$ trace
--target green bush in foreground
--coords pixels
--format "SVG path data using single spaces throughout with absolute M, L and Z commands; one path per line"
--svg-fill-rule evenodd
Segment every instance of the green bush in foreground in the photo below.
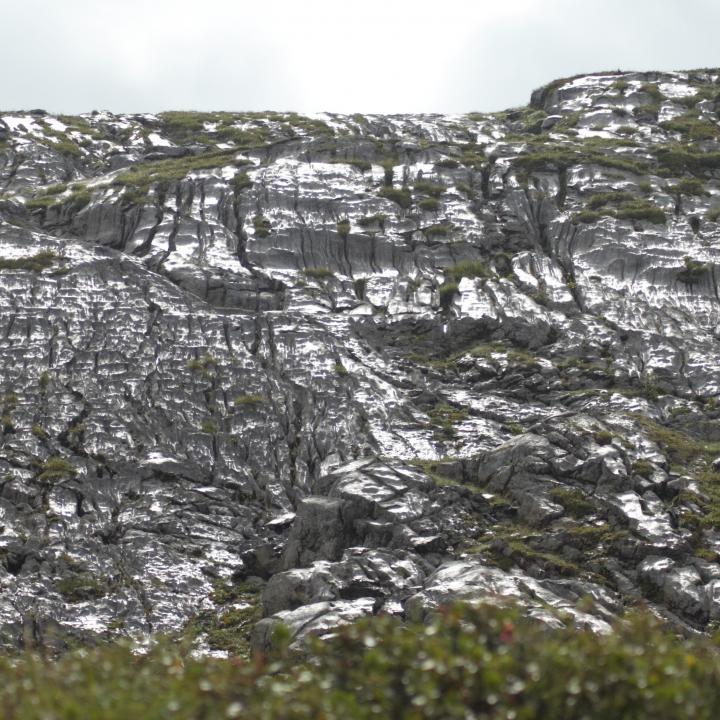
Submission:
M 663 629 L 647 614 L 638 614 L 618 623 L 613 633 L 601 635 L 571 627 L 559 631 L 522 617 L 516 610 L 457 606 L 441 612 L 430 623 L 405 625 L 390 616 L 365 619 L 343 629 L 329 642 L 313 642 L 313 662 L 279 651 L 271 657 L 256 657 L 251 661 L 194 659 L 166 645 L 140 657 L 121 645 L 69 654 L 54 663 L 30 656 L 0 662 L 0 702 L 5 720 L 76 719 L 94 720 L 224 718 L 301 720 L 312 718 L 354 720 L 369 718 L 413 719 L 493 718 L 586 720 L 620 718 L 663 720 L 689 718 L 696 720 L 713 719 L 720 704 L 720 659 L 712 642 L 698 638 L 682 641 Z

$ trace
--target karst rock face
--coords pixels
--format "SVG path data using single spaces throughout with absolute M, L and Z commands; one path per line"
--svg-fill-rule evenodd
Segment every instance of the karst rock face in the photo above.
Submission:
M 48 646 L 191 631 L 201 652 L 234 650 L 249 637 L 256 648 L 267 647 L 277 622 L 288 625 L 297 642 L 364 614 L 384 612 L 420 620 L 453 597 L 516 602 L 552 623 L 554 607 L 601 631 L 623 609 L 642 602 L 687 631 L 705 630 L 720 619 L 720 477 L 712 463 L 720 453 L 720 124 L 720 70 L 675 73 L 611 73 L 557 81 L 534 93 L 529 107 L 493 114 L 396 116 L 268 113 L 53 116 L 41 111 L 0 113 L 0 642 L 6 647 Z

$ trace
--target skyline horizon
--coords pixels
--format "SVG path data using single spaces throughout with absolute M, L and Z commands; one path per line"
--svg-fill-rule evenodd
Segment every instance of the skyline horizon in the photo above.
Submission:
M 473 108 L 463 111 L 446 111 L 437 110 L 398 112 L 384 112 L 357 110 L 342 111 L 327 109 L 300 111 L 290 108 L 279 109 L 275 108 L 249 109 L 218 107 L 201 108 L 172 106 L 157 110 L 116 110 L 101 107 L 77 112 L 69 112 L 43 107 L 0 109 L 0 114 L 25 113 L 30 114 L 43 112 L 52 115 L 91 115 L 95 113 L 106 113 L 114 115 L 157 115 L 168 112 L 226 113 L 235 114 L 258 114 L 273 113 L 306 115 L 326 115 L 349 116 L 355 114 L 385 116 L 440 115 L 440 116 L 465 115 L 477 113 L 490 115 L 527 107 L 530 103 L 532 94 L 551 84 L 562 80 L 569 81 L 584 77 L 622 75 L 683 74 L 687 73 L 720 71 L 720 66 L 716 67 L 709 66 L 678 69 L 669 69 L 657 68 L 648 70 L 630 69 L 611 69 L 576 73 L 572 75 L 551 78 L 529 90 L 527 94 L 527 102 L 515 105 L 491 110 Z
M 62 0 L 29 0 L 8 4 L 3 13 L 4 42 L 0 46 L 0 62 L 6 71 L 0 91 L 0 108 L 42 108 L 54 113 L 75 114 L 104 109 L 116 113 L 156 113 L 166 109 L 189 108 L 198 111 L 232 107 L 253 111 L 279 111 L 384 114 L 495 112 L 524 105 L 533 90 L 557 78 L 628 68 L 627 72 L 662 71 L 716 67 L 719 63 L 714 28 L 720 26 L 720 7 L 712 0 L 637 0 L 630 7 L 621 0 L 606 0 L 592 9 L 569 0 L 508 0 L 504 3 L 445 0 L 441 10 L 429 0 L 366 0 L 359 8 L 324 0 L 306 0 L 302 5 L 285 0 L 268 0 L 261 4 L 236 3 L 231 0 L 206 0 L 200 8 L 190 0 L 160 0 L 148 5 L 139 0 Z

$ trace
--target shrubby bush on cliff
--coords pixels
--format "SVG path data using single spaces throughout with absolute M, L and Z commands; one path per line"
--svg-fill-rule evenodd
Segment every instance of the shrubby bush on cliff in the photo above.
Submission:
M 507 718 L 528 719 L 633 718 L 637 719 L 714 718 L 720 703 L 720 659 L 712 640 L 696 639 L 680 642 L 647 614 L 639 613 L 618 622 L 613 634 L 601 635 L 572 627 L 558 630 L 522 617 L 517 610 L 457 605 L 441 612 L 430 623 L 404 625 L 392 617 L 370 618 L 339 630 L 334 640 L 313 643 L 313 661 L 302 660 L 281 647 L 273 657 L 255 657 L 252 661 L 193 659 L 176 647 L 160 646 L 144 656 L 133 654 L 128 647 L 116 646 L 72 653 L 54 662 L 30 656 L 0 663 L 0 705 L 7 720 L 50 719 L 118 720 L 225 718 L 331 719 L 390 718 Z

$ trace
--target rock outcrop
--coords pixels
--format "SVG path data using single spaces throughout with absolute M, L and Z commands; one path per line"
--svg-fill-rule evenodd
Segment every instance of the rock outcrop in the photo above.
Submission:
M 6 646 L 65 647 L 68 643 L 193 630 L 204 650 L 224 650 L 228 631 L 266 648 L 279 621 L 289 626 L 295 640 L 371 612 L 421 618 L 452 598 L 515 600 L 540 617 L 552 606 L 602 631 L 610 617 L 639 601 L 687 631 L 703 631 L 719 619 L 720 357 L 720 70 L 682 73 L 613 73 L 559 80 L 534 93 L 529 107 L 494 114 L 394 116 L 197 113 L 55 116 L 40 112 L 0 114 L 0 614 L 0 641 Z

